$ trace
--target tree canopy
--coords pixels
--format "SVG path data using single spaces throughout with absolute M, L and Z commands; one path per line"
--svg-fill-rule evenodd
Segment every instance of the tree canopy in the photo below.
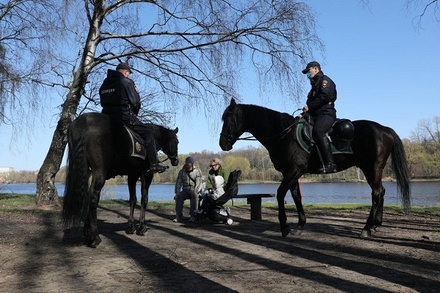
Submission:
M 57 196 L 53 181 L 59 169 L 66 144 L 66 133 L 70 121 L 85 109 L 93 109 L 98 102 L 98 88 L 108 68 L 113 68 L 121 61 L 128 61 L 138 76 L 145 77 L 138 85 L 144 100 L 144 117 L 161 120 L 168 117 L 163 112 L 178 115 L 185 109 L 200 108 L 205 110 L 222 106 L 232 97 L 237 97 L 237 89 L 244 71 L 252 70 L 258 74 L 262 88 L 276 86 L 289 97 L 295 97 L 299 89 L 296 77 L 302 67 L 322 45 L 315 32 L 313 11 L 306 3 L 298 1 L 266 1 L 262 0 L 242 1 L 212 1 L 196 0 L 188 1 L 120 0 L 39 2 L 30 0 L 10 1 L 6 5 L 12 5 L 14 13 L 24 20 L 28 15 L 31 20 L 38 16 L 37 27 L 22 26 L 35 43 L 25 45 L 21 54 L 32 59 L 41 69 L 29 79 L 33 85 L 43 86 L 53 95 L 59 95 L 63 100 L 60 106 L 60 115 L 49 150 L 38 175 L 37 196 L 39 203 L 50 202 Z M 18 63 L 18 56 L 12 56 L 13 50 L 6 50 L 6 60 L 12 63 Z M 42 95 L 32 86 L 28 86 L 28 91 Z M 155 104 L 159 110 L 154 109 Z

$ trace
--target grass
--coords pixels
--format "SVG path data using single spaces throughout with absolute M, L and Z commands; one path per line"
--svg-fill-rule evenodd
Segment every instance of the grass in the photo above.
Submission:
M 0 210 L 6 211 L 4 210 L 20 212 L 25 208 L 29 210 L 29 207 L 35 206 L 35 195 L 23 194 L 0 194 Z M 352 203 L 332 204 L 322 203 L 324 204 L 304 204 L 304 208 L 306 211 L 315 210 L 354 210 L 369 211 L 371 207 L 370 205 Z M 422 214 L 427 215 L 440 216 L 440 205 L 434 206 L 412 206 L 410 211 L 414 214 Z M 148 205 L 148 209 L 157 210 L 173 210 L 175 206 L 173 201 L 149 201 Z M 126 200 L 116 199 L 100 200 L 100 206 L 111 207 L 128 207 L 130 203 Z M 391 213 L 403 213 L 403 208 L 398 205 L 385 205 L 385 212 Z M 277 209 L 277 203 L 267 203 L 263 202 L 262 207 L 275 210 Z M 241 207 L 248 206 L 245 201 L 235 201 L 233 206 Z M 286 207 L 288 210 L 296 208 L 293 204 L 287 204 Z M 231 201 L 225 205 L 230 206 L 232 205 Z M 33 210 L 37 212 L 38 208 Z M 185 202 L 188 204 L 189 200 Z
M 5 193 L 7 194 L 0 194 L 0 206 L 1 208 L 10 207 L 29 205 L 35 204 L 35 195 L 25 194 L 11 194 Z

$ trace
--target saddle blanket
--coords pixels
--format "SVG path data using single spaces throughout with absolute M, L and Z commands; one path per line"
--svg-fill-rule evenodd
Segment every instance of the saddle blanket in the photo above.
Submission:
M 295 135 L 298 142 L 301 148 L 307 152 L 310 153 L 315 143 L 313 141 L 311 133 L 311 127 L 304 118 L 300 118 L 300 119 L 297 125 Z M 333 154 L 353 154 L 353 152 L 351 146 L 349 146 L 342 148 L 337 148 L 335 144 L 334 144 L 331 139 L 331 149 Z
M 136 133 L 131 129 L 125 125 L 124 126 L 124 127 L 129 135 L 130 139 L 130 156 L 132 157 L 136 157 L 145 160 L 146 156 L 146 149 L 143 144 L 143 139 Z

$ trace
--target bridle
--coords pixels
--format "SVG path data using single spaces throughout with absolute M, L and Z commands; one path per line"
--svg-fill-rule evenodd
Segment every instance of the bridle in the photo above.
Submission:
M 299 122 L 298 118 L 296 121 L 278 133 L 272 136 L 262 138 L 262 140 L 267 140 L 265 141 L 276 139 L 274 138 L 280 137 L 275 144 L 275 145 L 279 143 L 281 141 L 291 132 L 293 128 L 297 126 Z M 225 137 L 228 142 L 232 142 L 240 140 L 254 141 L 258 141 L 257 140 L 253 135 L 244 137 L 235 137 L 231 134 L 230 133 L 228 134 L 221 132 L 220 135 L 221 136 Z
M 227 138 L 225 139 L 229 142 L 240 140 L 256 141 L 257 139 L 253 136 L 252 135 L 250 136 L 239 138 L 241 137 L 235 137 L 231 135 L 233 134 L 226 134 L 222 132 L 221 134 L 220 132 L 220 136 L 223 136 Z
M 161 161 L 160 162 L 160 163 L 164 162 L 168 160 L 174 159 L 174 160 L 178 159 L 178 156 L 176 155 L 166 155 L 167 157 Z
M 168 160 L 172 160 L 172 159 L 176 160 L 178 159 L 178 155 L 177 153 L 174 155 L 169 155 L 164 152 L 166 156 L 167 157 L 158 163 L 162 163 Z M 163 147 L 159 146 L 161 145 L 156 144 L 156 148 L 159 147 L 157 150 L 158 151 L 163 151 Z

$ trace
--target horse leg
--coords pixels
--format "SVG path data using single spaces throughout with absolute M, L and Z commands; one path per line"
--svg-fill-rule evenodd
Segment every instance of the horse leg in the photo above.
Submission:
M 287 218 L 285 210 L 285 201 L 284 203 L 286 193 L 289 188 L 287 182 L 287 181 L 284 177 L 280 185 L 277 190 L 278 213 L 278 217 L 280 225 L 282 236 L 282 237 L 286 237 L 290 232 L 290 228 L 288 224 L 287 223 Z
M 136 230 L 134 216 L 134 212 L 137 201 L 136 194 L 136 187 L 137 177 L 135 176 L 129 175 L 128 178 L 129 199 L 130 207 L 130 213 L 128 223 L 128 228 L 126 229 L 126 233 L 129 234 L 133 234 Z
M 139 221 L 139 226 L 136 232 L 137 235 L 141 235 L 142 236 L 146 233 L 148 229 L 145 222 L 145 215 L 148 203 L 148 195 L 149 187 L 151 183 L 153 178 L 153 174 L 149 172 L 148 172 L 142 176 L 141 181 L 141 209 Z
M 87 217 L 85 221 L 84 227 L 84 231 L 85 241 L 86 245 L 90 247 L 95 248 L 100 244 L 101 240 L 98 233 L 97 222 L 97 209 L 99 202 L 101 189 L 104 186 L 105 180 L 104 176 L 101 174 L 97 174 L 93 174 L 91 184 L 89 188 L 90 203 Z
M 304 211 L 302 201 L 302 195 L 301 195 L 299 186 L 298 181 L 297 181 L 295 185 L 290 189 L 297 211 L 298 215 L 298 230 L 296 230 L 295 235 L 301 235 L 304 226 L 306 222 L 305 212 Z
M 385 189 L 383 186 L 381 178 L 382 178 L 382 170 L 375 172 L 378 173 L 374 176 L 370 176 L 364 173 L 369 184 L 372 190 L 372 205 L 369 216 L 367 220 L 366 224 L 361 233 L 361 238 L 366 238 L 371 237 L 372 233 L 376 232 L 376 228 L 382 225 L 383 215 L 383 207 L 384 203 Z
M 383 215 L 384 198 L 386 190 L 385 189 L 382 185 L 381 187 L 381 191 L 379 197 L 379 204 L 377 210 L 376 215 L 374 219 L 374 223 L 372 229 L 375 233 L 377 227 L 379 227 L 382 225 Z

